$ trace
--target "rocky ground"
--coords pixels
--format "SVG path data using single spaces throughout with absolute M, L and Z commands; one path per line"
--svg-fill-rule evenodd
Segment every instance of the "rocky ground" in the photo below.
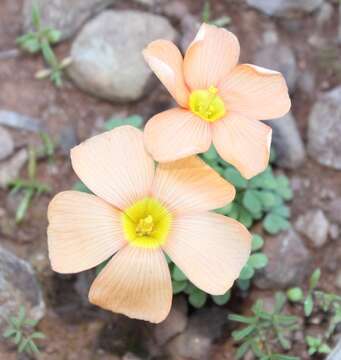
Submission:
M 210 304 L 199 311 L 189 307 L 184 297 L 178 296 L 168 319 L 162 324 L 154 326 L 102 311 L 87 304 L 87 292 L 91 275 L 61 276 L 52 272 L 47 258 L 46 235 L 46 207 L 53 194 L 72 187 L 76 179 L 72 171 L 68 155 L 69 149 L 82 140 L 102 130 L 104 122 L 111 117 L 123 117 L 139 113 L 146 121 L 152 115 L 171 106 L 172 100 L 167 92 L 151 73 L 141 57 L 141 50 L 154 38 L 174 39 L 184 51 L 198 29 L 204 2 L 189 0 L 73 0 L 40 0 L 43 24 L 55 27 L 62 32 L 62 42 L 55 48 L 58 58 L 72 57 L 74 63 L 68 68 L 63 87 L 58 89 L 47 80 L 36 80 L 34 74 L 45 66 L 40 56 L 32 56 L 19 51 L 15 43 L 16 38 L 32 26 L 30 12 L 34 0 L 1 0 L 0 5 L 0 331 L 6 326 L 5 319 L 23 303 L 29 310 L 31 318 L 42 319 L 37 327 L 49 337 L 42 344 L 41 359 L 64 360 L 82 359 L 86 360 L 183 359 L 234 359 L 234 346 L 230 335 L 234 325 L 226 319 L 229 312 L 247 312 L 254 300 L 260 297 L 270 299 L 274 291 L 294 285 L 305 286 L 309 274 L 316 267 L 322 268 L 322 282 L 324 290 L 341 293 L 341 50 L 341 15 L 338 0 L 211 0 L 211 19 L 229 15 L 231 20 L 228 28 L 238 36 L 241 44 L 241 61 L 269 67 L 283 72 L 289 85 L 293 103 L 292 112 L 281 119 L 272 121 L 278 167 L 289 176 L 294 192 L 291 221 L 292 229 L 273 237 L 267 236 L 264 252 L 269 256 L 269 265 L 257 277 L 247 299 L 230 302 L 225 308 Z M 59 146 L 53 162 L 41 158 L 38 167 L 38 178 L 51 186 L 53 192 L 35 199 L 22 225 L 15 224 L 15 211 L 21 199 L 19 194 L 10 194 L 5 184 L 21 175 L 25 175 L 29 146 L 40 146 L 39 131 L 48 132 Z M 13 347 L 6 342 L 0 341 L 0 360 L 25 359 L 25 355 L 17 355 Z M 298 347 L 294 351 L 301 359 L 309 359 L 306 350 Z M 330 359 L 341 360 L 339 352 Z M 334 336 L 335 345 L 340 336 Z

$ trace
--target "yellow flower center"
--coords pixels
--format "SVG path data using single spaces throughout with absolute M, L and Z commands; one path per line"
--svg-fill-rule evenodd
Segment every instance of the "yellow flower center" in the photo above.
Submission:
M 214 122 L 222 118 L 226 113 L 225 105 L 222 99 L 218 94 L 218 90 L 215 86 L 211 86 L 206 90 L 195 90 L 191 92 L 189 99 L 189 106 L 192 112 L 204 120 L 208 122 Z
M 169 212 L 160 202 L 153 198 L 147 197 L 136 202 L 125 211 L 122 216 L 122 220 L 125 237 L 130 244 L 138 247 L 147 248 L 156 248 L 164 244 L 167 238 L 169 232 L 172 219 Z

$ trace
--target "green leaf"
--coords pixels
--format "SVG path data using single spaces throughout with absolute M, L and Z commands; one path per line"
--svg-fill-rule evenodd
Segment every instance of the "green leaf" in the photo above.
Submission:
M 82 181 L 77 181 L 73 186 L 72 188 L 73 190 L 87 193 L 91 194 L 92 193 L 90 189 L 88 188 L 87 187 Z
M 16 211 L 16 223 L 20 223 L 25 217 L 29 207 L 31 201 L 34 194 L 34 190 L 32 188 L 28 188 L 25 192 L 23 198 L 22 198 Z
M 285 206 L 283 204 L 271 209 L 271 213 L 278 215 L 285 218 L 289 218 L 290 216 L 290 211 L 289 207 Z
M 303 300 L 304 296 L 302 289 L 298 287 L 296 287 L 289 289 L 287 292 L 287 296 L 290 301 L 295 302 L 299 302 Z
M 19 308 L 18 314 L 18 318 L 16 319 L 18 319 L 19 327 L 21 327 L 24 323 L 26 316 L 26 311 L 24 306 L 22 304 Z
M 248 264 L 246 264 L 243 268 L 239 276 L 239 279 L 243 280 L 247 280 L 252 278 L 253 277 L 255 272 L 252 266 Z
M 249 335 L 256 329 L 255 325 L 251 324 L 253 325 L 250 325 L 241 330 L 237 330 L 232 332 L 232 336 L 234 340 L 238 342 L 245 338 L 245 337 Z
M 310 290 L 312 290 L 316 288 L 320 279 L 321 275 L 321 271 L 318 267 L 313 273 L 310 278 L 309 284 Z
M 241 222 L 245 227 L 249 228 L 251 227 L 253 223 L 253 219 L 252 216 L 249 211 L 241 207 L 240 208 L 238 219 L 240 223 Z
M 17 330 L 11 327 L 9 328 L 8 328 L 4 331 L 3 336 L 4 338 L 8 338 L 14 336 L 17 332 Z
M 294 356 L 279 354 L 273 354 L 271 358 L 273 360 L 300 360 L 300 358 Z
M 233 167 L 230 167 L 226 168 L 223 175 L 226 180 L 227 180 L 233 185 L 238 188 L 246 188 L 247 184 L 247 180 L 243 178 L 239 172 L 234 168 Z
M 32 7 L 31 13 L 32 23 L 34 27 L 37 31 L 39 31 L 41 26 L 40 14 L 40 10 L 38 6 L 37 2 L 34 2 L 33 6 Z
M 309 317 L 311 314 L 313 310 L 314 305 L 312 295 L 308 295 L 304 302 L 304 310 L 305 316 Z
M 188 284 L 184 291 L 186 294 L 190 295 L 198 289 L 191 283 L 189 281 Z
M 108 131 L 120 126 L 127 125 L 129 125 L 137 128 L 141 128 L 143 124 L 143 119 L 141 116 L 137 115 L 132 115 L 126 118 L 112 118 L 105 122 L 104 126 L 104 130 Z
M 231 295 L 230 291 L 229 291 L 222 295 L 212 295 L 212 298 L 215 304 L 220 305 L 220 306 L 226 304 L 229 300 L 231 296 Z
M 238 322 L 246 324 L 254 324 L 256 321 L 257 320 L 253 317 L 248 317 L 236 314 L 230 314 L 228 317 L 229 320 L 232 321 Z
M 35 37 L 30 38 L 32 39 L 28 39 L 20 44 L 21 48 L 25 50 L 32 54 L 36 53 L 41 49 L 40 44 L 37 38 Z
M 331 352 L 331 348 L 325 343 L 324 343 L 318 348 L 318 352 L 321 354 L 329 354 Z
M 285 304 L 287 299 L 286 296 L 283 292 L 276 292 L 275 295 L 275 303 L 274 312 L 276 313 L 280 313 L 282 310 Z
M 39 322 L 39 320 L 27 319 L 26 319 L 24 323 L 24 325 L 31 327 L 35 327 Z
M 196 308 L 200 308 L 203 307 L 206 302 L 207 298 L 207 294 L 201 290 L 196 288 L 190 295 L 189 298 L 189 302 L 192 306 Z
M 318 338 L 310 336 L 306 336 L 306 343 L 307 343 L 309 347 L 313 347 L 316 348 L 320 346 L 321 342 L 322 341 Z
M 246 190 L 244 194 L 242 202 L 244 207 L 252 213 L 256 213 L 256 214 L 262 211 L 262 205 L 260 200 L 259 199 L 255 190 Z
M 61 37 L 61 32 L 55 29 L 48 29 L 47 34 L 48 41 L 52 44 L 55 44 L 60 41 Z
M 15 336 L 14 341 L 15 344 L 18 345 L 20 344 L 18 343 L 20 343 L 22 339 L 22 335 L 21 331 L 18 331 Z
M 260 269 L 265 267 L 267 265 L 268 261 L 268 259 L 266 255 L 262 253 L 254 253 L 253 255 L 252 253 L 248 261 L 248 263 L 249 265 L 256 269 Z
M 265 190 L 261 190 L 256 192 L 256 195 L 260 200 L 262 204 L 262 205 L 265 209 L 269 209 L 273 207 L 276 203 L 276 198 L 273 192 Z
M 243 291 L 245 291 L 249 289 L 250 285 L 250 280 L 248 279 L 238 279 L 237 283 L 239 288 Z
M 253 234 L 252 237 L 252 249 L 251 247 L 252 252 L 259 250 L 263 247 L 264 243 L 264 242 L 263 238 L 259 235 L 257 234 Z
M 240 205 L 235 202 L 234 201 L 231 205 L 231 208 L 228 214 L 227 214 L 228 216 L 237 220 L 239 217 L 240 211 L 241 213 L 242 207 Z
M 98 275 L 104 268 L 108 263 L 109 262 L 111 258 L 108 259 L 99 264 L 95 269 L 96 275 Z
M 246 353 L 249 349 L 250 348 L 250 344 L 247 342 L 243 342 L 245 343 L 241 344 L 237 350 L 235 355 L 237 360 L 242 359 Z
M 34 342 L 33 340 L 30 340 L 28 344 L 33 353 L 37 354 L 41 352 L 39 350 L 38 348 Z
M 175 264 L 172 272 L 172 276 L 173 280 L 178 281 L 183 281 L 187 280 L 187 278 L 185 274 L 184 274 Z
M 20 343 L 18 348 L 18 352 L 21 353 L 25 351 L 28 344 L 30 340 L 28 339 L 23 339 Z
M 188 281 L 178 281 L 172 280 L 173 294 L 178 294 L 184 291 L 186 288 L 188 284 Z
M 263 222 L 263 226 L 265 230 L 271 234 L 276 234 L 282 231 L 286 230 L 290 228 L 290 224 L 286 219 L 281 216 L 277 215 L 278 214 L 269 213 L 265 218 Z
M 29 337 L 32 339 L 46 339 L 46 335 L 44 333 L 40 332 L 35 332 Z

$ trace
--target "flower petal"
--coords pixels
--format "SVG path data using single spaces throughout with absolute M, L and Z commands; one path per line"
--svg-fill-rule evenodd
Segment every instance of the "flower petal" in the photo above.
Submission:
M 167 162 L 177 160 L 195 154 L 204 152 L 208 150 L 211 144 L 211 129 L 209 123 L 202 120 L 197 117 L 189 111 L 179 108 L 175 108 L 163 112 L 156 115 L 149 120 L 145 127 L 144 133 L 144 137 L 147 150 L 151 153 L 155 160 L 161 162 Z
M 235 190 L 233 186 L 225 180 L 216 172 L 202 161 L 199 157 L 193 156 L 185 159 L 170 163 L 159 164 L 157 168 L 152 190 L 152 194 L 163 203 L 172 212 L 178 214 L 182 214 L 190 212 L 195 213 L 222 207 L 233 200 L 235 194 Z
M 121 213 L 112 206 L 96 196 L 74 191 L 67 191 L 57 194 L 51 201 L 48 208 L 48 218 L 49 222 L 48 231 L 48 243 L 49 255 L 52 267 L 56 272 L 63 273 L 74 273 L 86 270 L 96 266 L 107 259 L 123 246 L 126 242 L 124 239 L 120 217 Z
M 239 113 L 252 119 L 262 120 L 271 119 L 283 116 L 290 110 L 291 102 L 288 93 L 287 83 L 281 73 L 256 66 L 247 64 L 243 64 L 236 67 L 219 85 L 219 93 L 225 102 L 228 110 Z
M 126 246 L 115 255 L 97 277 L 91 287 L 89 295 L 90 302 L 103 308 L 115 312 L 122 313 L 129 317 L 148 321 L 156 323 L 163 321 L 167 316 L 170 310 L 172 301 L 172 287 L 170 274 L 167 262 L 161 249 L 147 249 L 130 246 Z
M 251 235 L 244 226 L 235 220 L 219 214 L 211 213 L 203 213 L 201 214 L 182 216 L 174 220 L 172 233 L 166 244 L 162 247 L 176 265 L 182 270 L 194 285 L 208 293 L 214 295 L 220 295 L 225 293 L 230 289 L 234 282 L 239 276 L 240 272 L 246 263 L 250 254 L 251 246 Z
M 259 121 L 255 120 L 250 120 L 239 115 L 231 113 L 224 119 L 216 122 L 213 126 L 213 142 L 219 155 L 226 161 L 235 166 L 247 180 L 261 172 L 267 167 L 269 160 L 272 131 L 270 127 Z
M 153 181 L 154 173 L 154 162 L 145 150 L 143 140 L 143 135 L 141 131 L 130 126 L 122 126 L 115 129 L 93 137 L 77 146 L 71 150 L 71 158 L 74 171 L 90 190 L 103 199 L 121 209 L 125 208 L 141 198 L 147 194 Z
M 228 75 L 238 62 L 240 51 L 240 46 L 237 37 L 232 33 L 224 29 L 212 25 L 202 24 L 196 37 L 187 50 L 184 61 L 184 65 L 185 79 L 187 84 L 191 90 L 202 89 L 206 89 L 212 86 L 217 86 L 219 81 Z
M 184 80 L 183 69 L 183 57 L 179 50 L 171 41 L 163 40 L 157 40 L 150 43 L 146 49 L 144 49 L 143 54 L 146 61 L 155 74 L 168 90 L 181 107 L 188 107 L 188 99 L 189 93 Z

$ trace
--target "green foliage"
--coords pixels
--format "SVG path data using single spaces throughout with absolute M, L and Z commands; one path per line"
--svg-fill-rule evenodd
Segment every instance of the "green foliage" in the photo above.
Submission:
M 22 193 L 22 197 L 20 202 L 16 210 L 16 216 L 15 216 L 17 224 L 21 223 L 25 217 L 33 199 L 36 197 L 38 197 L 44 193 L 49 193 L 51 190 L 49 186 L 41 181 L 37 180 L 37 165 L 38 157 L 48 157 L 51 162 L 54 154 L 54 146 L 48 134 L 43 133 L 41 136 L 43 147 L 42 149 L 38 151 L 33 148 L 29 148 L 28 153 L 28 157 L 27 172 L 28 178 L 24 179 L 18 178 L 8 183 L 9 188 L 11 189 L 11 193 L 14 194 L 20 192 Z
M 281 292 L 275 294 L 275 304 L 272 311 L 265 310 L 262 300 L 258 300 L 253 306 L 251 310 L 252 316 L 230 315 L 229 320 L 243 324 L 243 328 L 239 330 L 233 331 L 232 335 L 234 339 L 239 345 L 236 355 L 236 359 L 242 359 L 247 352 L 250 350 L 257 359 L 268 360 L 298 360 L 297 357 L 281 354 L 277 352 L 281 350 L 286 351 L 291 349 L 291 344 L 286 334 L 298 328 L 298 319 L 296 316 L 286 315 L 283 310 L 286 303 L 286 296 Z
M 35 340 L 41 339 L 45 339 L 47 337 L 41 332 L 33 330 L 37 325 L 39 321 L 28 319 L 26 313 L 24 306 L 20 306 L 17 316 L 11 316 L 8 320 L 8 325 L 3 334 L 3 338 L 13 341 L 16 346 L 19 353 L 38 354 L 40 352 Z
M 230 25 L 231 21 L 231 19 L 230 17 L 225 15 L 215 19 L 211 19 L 212 16 L 211 11 L 211 5 L 210 0 L 206 0 L 204 4 L 201 17 L 202 17 L 202 22 L 214 25 L 220 27 L 224 27 Z
M 104 130 L 106 131 L 111 130 L 117 127 L 125 125 L 128 125 L 141 129 L 143 125 L 143 119 L 141 116 L 137 115 L 132 115 L 126 118 L 117 118 L 115 117 L 111 118 L 105 122 L 104 126 Z
M 35 31 L 27 33 L 17 38 L 16 43 L 25 51 L 34 54 L 41 52 L 45 61 L 49 65 L 49 69 L 45 69 L 37 73 L 36 76 L 39 80 L 49 76 L 54 85 L 58 86 L 62 86 L 62 73 L 65 68 L 70 65 L 71 61 L 69 58 L 65 59 L 60 62 L 58 60 L 52 49 L 52 45 L 56 44 L 60 41 L 61 35 L 60 31 L 49 27 L 42 27 L 41 20 L 40 10 L 36 2 L 32 7 L 31 18 Z
M 213 168 L 227 180 L 235 186 L 237 191 L 234 201 L 229 205 L 217 210 L 218 213 L 234 218 L 242 223 L 249 228 L 257 221 L 261 221 L 264 229 L 271 234 L 276 234 L 290 227 L 289 219 L 290 215 L 290 209 L 284 204 L 288 201 L 292 199 L 293 194 L 287 177 L 283 175 L 275 175 L 270 164 L 265 171 L 249 180 L 244 179 L 239 172 L 233 167 L 220 158 L 213 146 L 212 146 L 209 151 L 203 154 L 203 159 Z
M 325 328 L 325 332 L 316 337 L 308 335 L 306 338 L 306 342 L 308 349 L 309 355 L 318 354 L 325 354 L 330 352 L 330 348 L 328 344 L 338 325 L 341 324 L 341 296 L 331 293 L 324 292 L 317 289 L 321 275 L 320 269 L 316 269 L 310 277 L 308 290 L 305 292 L 299 287 L 292 288 L 287 291 L 287 296 L 290 301 L 296 304 L 302 304 L 305 316 L 308 323 L 313 312 L 315 311 L 317 315 L 321 312 L 323 315 L 321 321 L 327 322 L 328 325 Z

